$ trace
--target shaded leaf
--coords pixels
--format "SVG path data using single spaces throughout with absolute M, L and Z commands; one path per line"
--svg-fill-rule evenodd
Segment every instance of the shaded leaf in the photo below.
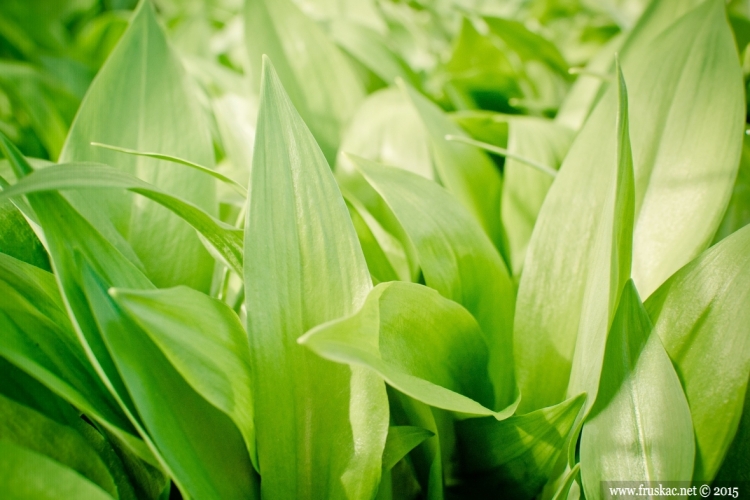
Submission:
M 53 500 L 61 498 L 84 498 L 92 500 L 113 500 L 112 496 L 71 469 L 62 465 L 55 461 L 42 455 L 0 439 L 0 492 L 5 497 L 21 500 Z
M 477 418 L 464 420 L 457 423 L 457 430 L 464 484 L 464 494 L 477 498 L 498 491 L 515 498 L 534 498 L 550 477 L 557 459 L 564 450 L 575 422 L 583 406 L 586 397 L 582 394 L 557 405 L 519 416 L 514 416 L 499 422 L 490 418 Z
M 145 291 L 113 289 L 109 293 L 115 300 L 141 327 L 191 386 L 208 401 L 231 417 L 243 435 L 250 457 L 256 462 L 255 438 L 251 390 L 249 345 L 245 331 L 235 313 L 228 306 L 201 293 L 184 287 L 174 289 Z
M 435 434 L 427 429 L 411 426 L 391 426 L 389 429 L 383 456 L 383 470 L 390 470 L 403 458 L 412 450 L 426 439 L 431 437 Z

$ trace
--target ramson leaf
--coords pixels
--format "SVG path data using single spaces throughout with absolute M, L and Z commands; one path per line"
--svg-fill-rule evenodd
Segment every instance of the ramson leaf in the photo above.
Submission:
M 255 431 L 253 423 L 249 351 L 247 336 L 236 314 L 228 306 L 197 291 L 184 287 L 154 291 L 112 289 L 109 293 L 115 300 L 143 329 L 190 385 L 207 400 L 232 418 L 243 436 L 251 458 L 256 461 Z
M 441 187 L 430 181 L 400 169 L 384 167 L 351 155 L 351 160 L 385 201 L 405 233 L 405 246 L 413 248 L 427 286 L 434 288 L 444 296 L 466 307 L 476 318 L 483 332 L 490 350 L 490 374 L 495 390 L 494 409 L 501 409 L 511 404 L 517 396 L 513 368 L 513 349 L 511 336 L 513 319 L 514 289 L 504 262 L 480 226 L 460 203 Z
M 713 237 L 729 198 L 739 160 L 742 132 L 742 95 L 740 69 L 721 1 L 710 0 L 679 20 L 622 67 L 628 83 L 630 128 L 635 176 L 635 216 L 632 276 L 645 298 L 670 275 L 701 252 Z M 613 177 L 613 169 L 601 168 L 602 162 L 615 160 L 616 143 L 612 125 L 617 103 L 614 87 L 610 87 L 574 142 L 545 201 L 532 236 L 519 288 L 515 322 L 516 355 L 520 388 L 524 395 L 523 412 L 557 403 L 564 398 L 578 333 L 591 310 L 584 309 L 584 295 L 592 293 L 588 285 L 594 274 L 606 275 L 612 263 L 596 256 L 595 236 L 605 213 L 604 204 L 609 195 L 606 183 Z
M 183 197 L 211 214 L 216 213 L 214 184 L 205 181 L 202 173 L 187 171 L 181 166 L 149 158 L 129 156 L 94 146 L 90 142 L 109 144 L 140 151 L 156 151 L 207 166 L 213 166 L 212 143 L 193 89 L 178 58 L 169 46 L 149 0 L 141 0 L 126 31 L 92 84 L 79 110 L 60 157 L 60 162 L 91 161 L 114 165 L 174 195 Z M 208 289 L 213 269 L 212 259 L 190 227 L 167 210 L 152 203 L 134 199 L 129 193 L 103 192 L 91 194 L 94 210 L 105 213 L 130 243 L 144 265 L 148 275 L 158 286 L 188 285 L 198 289 Z
M 150 199 L 182 218 L 203 236 L 229 267 L 239 273 L 242 268 L 242 231 L 221 222 L 197 206 L 156 186 L 118 169 L 104 165 L 80 163 L 71 163 L 39 169 L 0 193 L 0 200 L 29 193 L 72 189 L 109 188 L 126 189 Z
M 457 423 L 458 442 L 464 481 L 465 494 L 476 498 L 500 491 L 515 498 L 534 498 L 550 477 L 557 459 L 564 450 L 571 431 L 585 401 L 585 395 L 581 395 L 554 406 L 500 421 L 488 418 L 476 418 L 464 420 Z
M 488 358 L 487 347 L 480 329 L 473 317 L 460 305 L 421 285 L 399 282 L 381 283 L 373 289 L 362 308 L 353 315 L 318 326 L 300 338 L 299 342 L 323 357 L 336 362 L 368 367 L 378 373 L 388 384 L 418 401 L 434 407 L 461 413 L 477 415 L 493 415 L 498 419 L 506 418 L 512 414 L 514 406 L 498 413 L 491 410 L 493 389 L 487 373 Z
M 654 330 L 660 337 L 680 377 L 691 411 L 697 446 L 694 478 L 698 481 L 712 481 L 731 443 L 743 410 L 743 402 L 750 373 L 750 310 L 747 306 L 750 295 L 750 227 L 745 227 L 718 243 L 675 274 L 646 301 L 646 307 L 654 323 Z
M 631 279 L 625 287 L 607 341 L 603 368 L 597 399 L 582 429 L 580 447 L 581 474 L 586 498 L 593 499 L 606 498 L 602 481 L 629 481 L 658 483 L 664 481 L 691 481 L 695 451 L 695 442 L 690 410 L 675 370 L 658 336 L 652 330 L 651 323 Z
M 253 379 L 258 458 L 263 498 L 307 498 L 319 495 L 330 499 L 371 497 L 375 493 L 381 474 L 380 465 L 388 427 L 388 413 L 384 383 L 373 372 L 357 367 L 352 369 L 323 360 L 297 343 L 297 338 L 310 328 L 357 311 L 372 286 L 365 261 L 345 205 L 323 153 L 287 95 L 268 58 L 265 62 L 246 218 L 244 271 L 248 334 L 251 348 Z
M 3 497 L 21 500 L 55 500 L 61 498 L 84 498 L 92 500 L 111 500 L 115 498 L 72 469 L 38 453 L 4 440 L 0 440 L 0 493 Z
M 253 87 L 260 89 L 262 70 L 262 56 L 266 55 L 272 59 L 292 102 L 312 132 L 329 162 L 333 164 L 344 129 L 364 97 L 364 89 L 347 59 L 323 30 L 303 14 L 296 5 L 289 0 L 245 0 L 245 37 Z

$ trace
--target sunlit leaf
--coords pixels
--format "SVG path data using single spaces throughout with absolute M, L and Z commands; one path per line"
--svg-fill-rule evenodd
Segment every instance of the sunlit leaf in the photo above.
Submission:
M 690 481 L 693 476 L 693 465 L 695 454 L 695 442 L 690 411 L 677 374 L 657 334 L 653 332 L 651 323 L 631 279 L 625 287 L 607 341 L 604 364 L 597 398 L 582 430 L 580 448 L 581 474 L 586 498 L 595 499 L 606 498 L 602 481 L 629 481 L 658 483 L 662 481 Z
M 253 373 L 263 374 L 253 378 L 258 457 L 264 498 L 290 498 L 322 495 L 328 498 L 369 497 L 376 491 L 388 424 L 385 385 L 376 375 L 362 368 L 350 369 L 321 359 L 296 343 L 299 336 L 316 325 L 352 313 L 362 304 L 372 285 L 363 256 L 344 201 L 322 152 L 286 94 L 277 75 L 266 58 L 264 68 L 245 231 L 245 286 L 248 333 L 250 341 Z
M 82 104 L 60 157 L 60 161 L 91 161 L 114 165 L 149 182 L 170 193 L 185 198 L 211 214 L 215 213 L 215 187 L 198 172 L 185 172 L 184 167 L 149 158 L 123 155 L 116 152 L 92 146 L 91 142 L 109 144 L 140 151 L 154 151 L 182 158 L 209 167 L 213 165 L 212 144 L 192 87 L 178 59 L 169 46 L 155 16 L 151 1 L 142 0 L 123 36 L 92 84 Z M 130 243 L 145 266 L 148 275 L 158 286 L 188 285 L 198 289 L 208 289 L 212 271 L 212 260 L 190 227 L 167 210 L 152 203 L 134 199 L 129 193 L 103 192 L 91 194 L 91 201 L 95 200 L 95 210 L 105 213 Z
M 333 164 L 343 131 L 364 96 L 364 90 L 349 62 L 323 30 L 307 17 L 289 0 L 245 0 L 245 34 L 253 85 L 257 89 L 261 88 L 262 56 L 267 55 L 274 63 L 292 102 L 312 132 L 329 162 Z
M 710 242 L 726 207 L 739 163 L 742 128 L 742 96 L 738 61 L 721 2 L 711 0 L 676 22 L 667 32 L 643 49 L 640 58 L 622 66 L 628 84 L 630 128 L 635 176 L 635 218 L 632 275 L 644 298 L 651 294 L 665 279 L 703 250 Z M 597 273 L 607 274 L 611 262 L 596 257 L 594 239 L 602 220 L 609 191 L 604 187 L 615 170 L 601 167 L 602 162 L 614 162 L 616 151 L 613 125 L 617 102 L 615 88 L 611 86 L 574 142 L 545 201 L 532 236 L 520 284 L 515 321 L 516 355 L 524 412 L 563 400 L 580 325 L 594 320 L 583 306 L 589 280 Z
M 455 198 L 434 183 L 399 169 L 383 167 L 359 158 L 350 157 L 367 179 L 386 202 L 401 226 L 408 240 L 403 244 L 413 248 L 426 284 L 440 292 L 443 296 L 462 304 L 475 316 L 486 338 L 490 351 L 490 376 L 495 386 L 495 410 L 511 405 L 516 396 L 513 358 L 512 333 L 514 290 L 505 265 L 497 251 L 477 223 Z
M 745 227 L 718 243 L 675 274 L 646 301 L 646 307 L 654 323 L 654 330 L 660 337 L 676 369 L 684 388 L 691 411 L 697 443 L 695 479 L 701 481 L 712 480 L 730 446 L 743 410 L 743 402 L 750 372 L 750 310 L 747 306 L 750 295 L 750 227 Z

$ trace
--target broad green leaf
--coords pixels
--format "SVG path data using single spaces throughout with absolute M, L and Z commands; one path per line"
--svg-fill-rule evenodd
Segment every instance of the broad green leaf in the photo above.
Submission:
M 0 252 L 30 263 L 42 269 L 50 270 L 49 258 L 42 244 L 19 209 L 11 203 L 7 201 L 0 204 Z
M 729 448 L 722 464 L 715 477 L 716 483 L 735 483 L 739 481 L 750 481 L 750 391 L 746 391 L 743 412 L 738 427 L 737 432 Z
M 88 500 L 114 500 L 112 496 L 70 468 L 64 466 L 57 462 L 38 453 L 0 439 L 0 493 L 4 497 L 16 500 L 55 500 L 61 498 L 84 498 Z
M 72 428 L 56 422 L 33 410 L 0 395 L 0 441 L 9 442 L 46 456 L 74 470 L 114 497 L 119 497 L 116 486 L 105 464 L 97 453 L 88 443 L 84 437 Z
M 260 88 L 262 71 L 262 56 L 267 55 L 274 63 L 292 102 L 305 122 L 309 127 L 329 162 L 333 164 L 344 129 L 364 97 L 364 89 L 350 63 L 324 31 L 305 15 L 289 0 L 245 0 L 245 37 L 253 86 L 256 90 Z
M 135 432 L 90 365 L 68 318 L 53 275 L 35 267 L 4 255 L 0 255 L 0 289 L 4 298 L 0 315 L 4 334 L 0 347 L 0 354 L 14 364 L 42 382 L 59 395 L 92 417 L 124 432 Z
M 329 29 L 333 40 L 345 51 L 361 63 L 387 85 L 393 85 L 396 79 L 400 78 L 414 85 L 418 85 L 418 78 L 407 64 L 395 53 L 390 48 L 386 37 L 371 28 L 346 21 L 333 21 Z
M 509 156 L 505 161 L 503 190 L 501 206 L 502 220 L 508 237 L 513 276 L 519 275 L 522 269 L 527 249 L 534 225 L 553 178 Z M 573 131 L 548 120 L 532 117 L 504 117 L 498 116 L 497 119 L 506 118 L 508 125 L 508 134 L 507 149 L 511 153 L 548 166 L 555 169 L 559 167 L 573 139 Z
M 721 2 L 712 0 L 683 17 L 645 48 L 637 60 L 632 58 L 628 66 L 623 61 L 623 72 L 628 82 L 630 135 L 635 177 L 635 222 L 633 240 L 632 277 L 645 298 L 669 276 L 703 250 L 713 237 L 729 198 L 739 161 L 742 127 L 742 97 L 739 65 Z M 611 265 L 608 259 L 597 257 L 596 236 L 604 218 L 614 169 L 601 168 L 602 163 L 615 160 L 616 138 L 612 125 L 617 105 L 616 88 L 610 87 L 576 138 L 543 205 L 532 236 L 519 288 L 515 322 L 516 355 L 520 387 L 524 397 L 522 412 L 558 403 L 564 396 L 578 333 L 592 308 L 584 309 L 584 295 L 597 298 L 588 285 L 595 275 L 607 276 Z M 599 307 L 599 324 L 607 330 Z
M 435 179 L 429 137 L 420 117 L 409 103 L 408 97 L 397 88 L 387 88 L 375 92 L 364 101 L 353 118 L 343 138 L 336 164 L 336 173 L 339 181 L 355 194 L 368 206 L 368 201 L 356 184 L 361 181 L 356 168 L 344 153 L 348 153 L 381 163 L 398 167 L 411 171 L 429 179 Z
M 634 64 L 651 50 L 651 45 L 658 36 L 681 17 L 706 0 L 650 0 L 649 4 L 632 29 L 624 35 L 615 37 L 591 60 L 585 69 L 590 73 L 581 75 L 566 97 L 555 120 L 576 130 L 581 128 L 608 86 L 607 80 L 595 75 L 608 75 L 614 68 L 614 54 L 619 53 L 621 63 L 627 69 L 632 60 Z
M 356 312 L 372 286 L 355 230 L 325 157 L 294 107 L 269 61 L 265 60 L 246 221 L 244 270 L 248 336 L 250 340 L 253 372 L 263 375 L 253 378 L 258 459 L 262 479 L 261 490 L 264 498 L 306 498 L 319 495 L 330 499 L 372 497 L 380 479 L 380 464 L 389 424 L 384 384 L 376 375 L 363 368 L 341 366 L 322 359 L 296 343 L 298 337 L 314 326 Z
M 147 291 L 112 289 L 109 293 L 115 300 L 141 327 L 191 386 L 208 401 L 231 417 L 243 435 L 250 456 L 255 462 L 256 456 L 251 387 L 249 346 L 247 336 L 236 314 L 228 306 L 186 286 L 167 290 Z
M 150 199 L 182 218 L 204 237 L 229 267 L 238 272 L 242 270 L 242 231 L 228 225 L 216 219 L 197 206 L 179 197 L 171 194 L 128 173 L 105 165 L 73 163 L 47 167 L 34 172 L 0 193 L 0 200 L 29 193 L 70 189 L 105 188 L 126 189 Z
M 750 223 L 750 136 L 746 134 L 744 138 L 741 160 L 737 177 L 729 204 L 727 210 L 716 234 L 713 242 L 717 242 Z
M 747 306 L 750 295 L 750 227 L 744 227 L 711 248 L 675 274 L 646 301 L 646 307 L 654 323 L 654 330 L 660 337 L 678 373 L 690 406 L 697 443 L 697 450 L 694 478 L 699 481 L 712 481 L 731 443 L 741 417 L 744 397 L 750 372 L 750 310 Z
M 418 401 L 437 408 L 473 415 L 494 415 L 498 420 L 512 415 L 515 406 L 496 413 L 492 411 L 493 389 L 487 372 L 488 360 L 487 346 L 479 326 L 469 312 L 458 304 L 443 297 L 435 291 L 421 285 L 399 282 L 378 284 L 368 296 L 365 303 L 360 310 L 349 316 L 326 323 L 311 330 L 299 339 L 299 343 L 325 358 L 335 362 L 367 367 L 378 373 L 388 384 Z
M 467 135 L 455 124 L 433 103 L 414 89 L 402 82 L 400 87 L 420 117 L 423 125 L 427 131 L 430 139 L 430 150 L 433 156 L 434 170 L 438 179 L 479 222 L 494 244 L 502 253 L 506 251 L 505 237 L 499 215 L 502 186 L 501 176 L 494 164 L 484 153 L 472 146 L 455 142 L 450 142 L 445 139 L 446 135 L 463 136 Z
M 350 158 L 385 201 L 402 227 L 407 239 L 405 245 L 413 247 L 426 284 L 439 292 L 445 297 L 461 304 L 473 314 L 482 329 L 490 351 L 489 373 L 494 385 L 495 397 L 493 409 L 501 409 L 511 404 L 516 396 L 513 361 L 512 331 L 514 299 L 513 286 L 504 263 L 496 250 L 479 225 L 455 198 L 438 185 L 401 169 L 385 167 L 351 156 Z
M 213 166 L 213 151 L 210 137 L 196 99 L 196 95 L 177 57 L 169 46 L 158 23 L 150 0 L 141 0 L 127 30 L 90 87 L 73 124 L 60 158 L 61 162 L 90 161 L 114 165 L 172 194 L 186 199 L 211 214 L 215 213 L 215 187 L 198 172 L 185 172 L 184 167 L 149 158 L 123 155 L 116 152 L 92 146 L 91 142 L 109 144 L 140 151 L 156 151 L 207 166 Z M 150 202 L 134 199 L 130 194 L 104 191 L 90 194 L 97 211 L 103 211 L 127 239 L 145 266 L 148 276 L 159 286 L 189 285 L 197 289 L 208 289 L 213 269 L 212 260 L 190 227 L 169 211 Z
M 457 429 L 464 493 L 475 499 L 500 491 L 514 498 L 535 498 L 549 478 L 557 459 L 564 450 L 577 417 L 581 411 L 586 397 L 582 394 L 555 406 L 538 410 L 525 415 L 515 416 L 499 422 L 490 418 L 474 418 L 457 422 Z
M 590 395 L 589 408 L 596 398 L 605 350 L 606 334 L 609 330 L 625 283 L 631 278 L 633 243 L 635 194 L 633 164 L 630 137 L 627 88 L 618 63 L 616 67 L 617 81 L 617 106 L 615 132 L 615 176 L 610 182 L 609 195 L 603 207 L 604 212 L 594 241 L 592 267 L 583 297 L 582 311 L 567 392 L 569 396 L 583 391 Z
M 387 471 L 391 469 L 412 450 L 423 442 L 434 435 L 434 433 L 424 428 L 411 426 L 390 426 L 383 455 L 383 469 Z
M 229 418 L 196 393 L 184 380 L 143 331 L 122 313 L 106 292 L 112 286 L 140 289 L 154 289 L 153 284 L 128 260 L 120 253 L 58 193 L 36 193 L 26 196 L 38 216 L 45 235 L 56 278 L 67 310 L 78 338 L 97 374 L 161 464 L 185 493 L 193 497 L 241 498 L 256 497 L 257 480 L 240 433 Z M 23 157 L 11 148 L 11 155 L 18 175 L 31 168 Z
M 680 481 L 689 482 L 693 476 L 693 465 L 695 454 L 695 441 L 690 411 L 677 374 L 658 336 L 652 329 L 652 324 L 641 302 L 632 279 L 626 284 L 608 337 L 598 396 L 582 429 L 580 445 L 581 476 L 586 499 L 607 498 L 602 488 L 602 481 L 632 481 L 643 482 Z
M 104 342 L 124 383 L 142 422 L 141 435 L 146 432 L 158 450 L 170 474 L 186 495 L 196 498 L 258 499 L 258 481 L 241 434 L 230 418 L 190 386 L 156 343 L 123 312 L 108 293 L 109 281 L 122 280 L 127 288 L 140 281 L 140 288 L 151 288 L 143 275 L 132 273 L 127 281 L 117 274 L 116 266 L 107 266 L 104 272 L 115 269 L 108 277 L 99 276 L 86 260 L 79 265 L 81 288 L 89 305 Z M 95 260 L 97 266 L 103 265 Z

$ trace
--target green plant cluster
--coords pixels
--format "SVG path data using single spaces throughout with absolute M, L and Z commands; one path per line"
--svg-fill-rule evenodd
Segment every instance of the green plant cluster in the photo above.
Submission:
M 707 0 L 142 0 L 137 4 L 112 0 L 3 0 L 0 4 L 0 437 L 0 497 L 11 499 L 424 499 L 530 498 L 547 499 L 607 498 L 606 482 L 744 485 L 750 489 L 750 145 L 746 129 L 750 26 L 746 2 Z

